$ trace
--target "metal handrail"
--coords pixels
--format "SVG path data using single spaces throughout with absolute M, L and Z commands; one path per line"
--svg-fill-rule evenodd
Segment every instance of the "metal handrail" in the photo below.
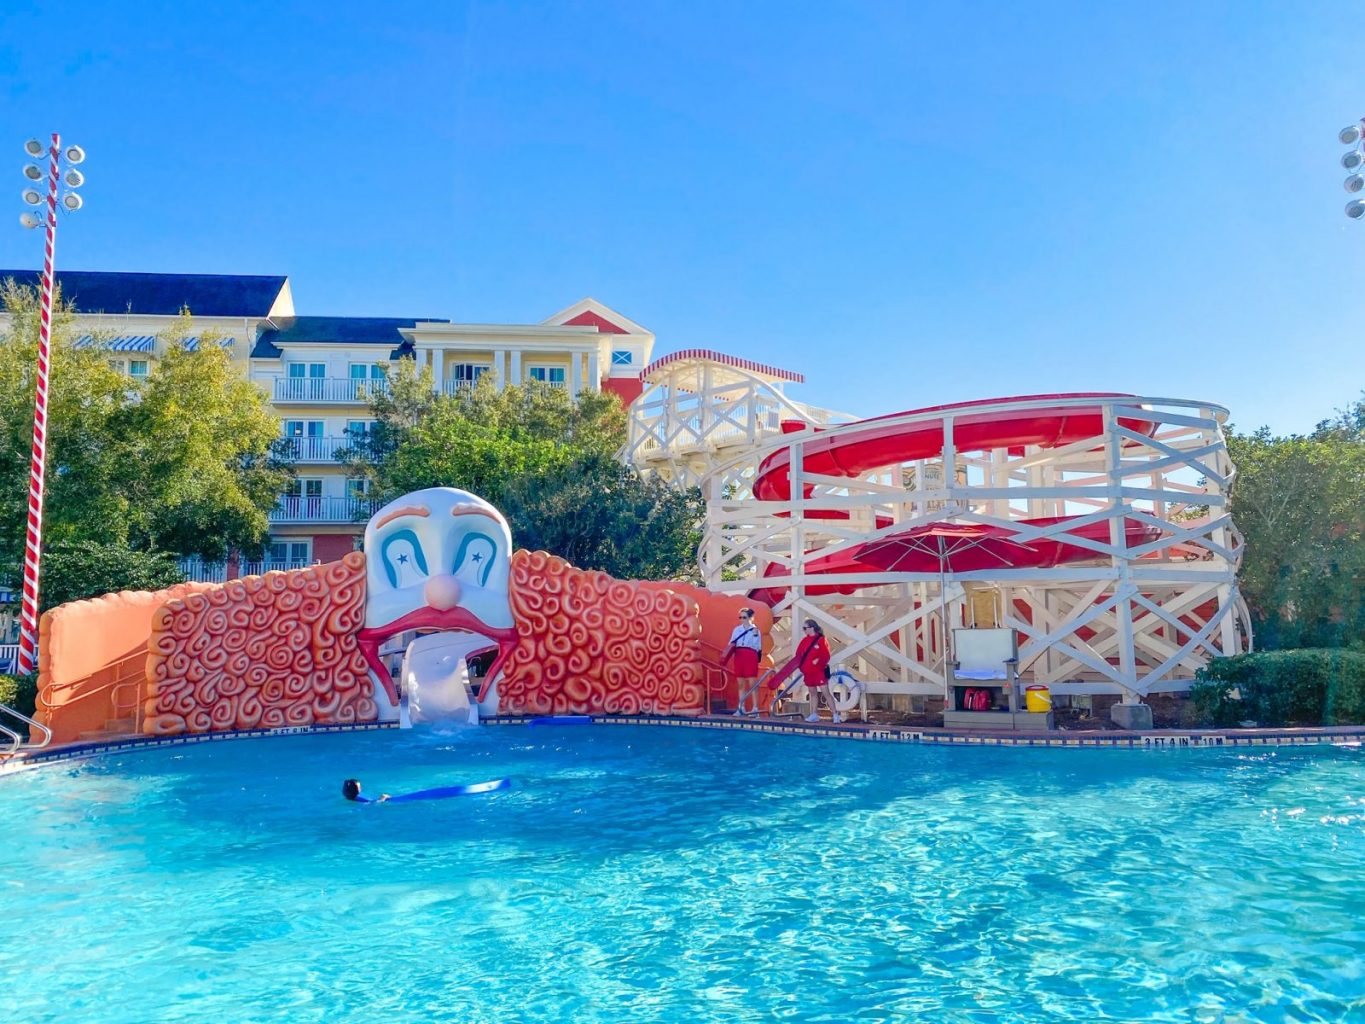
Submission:
M 134 733 L 140 733 L 140 720 L 142 709 L 142 702 L 136 699 L 137 689 L 146 682 L 145 676 L 140 675 L 117 682 L 110 688 L 111 710 L 111 721 L 116 721 L 121 718 L 118 694 L 123 688 L 131 686 L 135 688 L 135 698 L 131 710 L 134 729 Z
M 0 732 L 9 738 L 9 745 L 8 749 L 0 753 L 0 757 L 5 757 L 15 754 L 20 748 L 23 741 L 21 736 L 16 732 L 0 724 Z
M 107 665 L 105 669 L 114 669 L 117 673 L 114 678 L 81 694 L 76 700 L 86 701 L 105 694 L 109 695 L 111 713 L 117 718 L 117 708 L 116 691 L 123 686 L 142 683 L 146 654 L 146 649 L 133 653 Z M 51 698 L 57 693 L 71 690 L 88 681 L 88 676 L 60 683 L 50 682 L 39 688 L 35 704 L 49 711 L 56 710 Z M 125 665 L 132 665 L 133 675 L 127 675 L 125 671 Z
M 51 742 L 52 734 L 50 729 L 26 715 L 4 704 L 0 704 L 0 713 L 6 713 L 28 725 L 31 729 L 35 729 L 44 734 L 41 742 L 35 743 L 30 739 L 26 744 L 18 733 L 4 725 L 0 723 L 0 732 L 10 738 L 10 748 L 2 753 L 6 756 L 12 755 L 22 748 L 38 749 L 45 747 Z

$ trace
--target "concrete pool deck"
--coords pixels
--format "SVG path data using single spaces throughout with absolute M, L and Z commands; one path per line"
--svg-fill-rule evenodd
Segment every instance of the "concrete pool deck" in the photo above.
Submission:
M 940 746 L 1007 746 L 1065 748 L 1119 747 L 1124 748 L 1256 747 L 1326 745 L 1358 746 L 1365 742 L 1365 725 L 1309 728 L 1194 730 L 1001 732 L 855 723 L 807 723 L 800 719 L 740 718 L 724 714 L 694 717 L 645 715 L 568 716 L 576 724 L 602 726 L 656 726 L 879 742 L 930 744 Z M 0 759 L 0 776 L 39 766 L 114 753 L 255 738 L 375 731 L 399 728 L 397 723 L 363 723 L 346 725 L 288 727 L 265 730 L 241 730 L 161 737 L 136 736 L 27 751 Z M 553 716 L 515 715 L 485 719 L 483 725 L 506 727 L 556 724 Z

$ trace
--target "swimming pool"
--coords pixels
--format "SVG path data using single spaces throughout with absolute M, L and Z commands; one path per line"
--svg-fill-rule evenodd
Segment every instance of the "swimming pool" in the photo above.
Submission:
M 1365 1013 L 1365 755 L 1358 749 L 1050 750 L 992 747 L 953 749 L 615 725 L 307 736 L 140 751 L 23 773 L 0 782 L 7 931 L 0 936 L 0 971 L 11 1021 L 124 1022 L 693 1021 L 1343 1021 Z M 490 796 L 402 806 L 347 805 L 338 790 L 347 774 L 387 792 L 513 775 L 516 787 Z

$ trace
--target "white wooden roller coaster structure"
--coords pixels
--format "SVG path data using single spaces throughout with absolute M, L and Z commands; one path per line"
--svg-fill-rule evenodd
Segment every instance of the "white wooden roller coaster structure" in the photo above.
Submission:
M 837 667 L 850 668 L 872 693 L 944 695 L 951 656 L 944 639 L 956 626 L 1008 626 L 1018 631 L 1020 681 L 1047 684 L 1055 693 L 1117 694 L 1128 704 L 1154 692 L 1184 690 L 1208 659 L 1249 649 L 1251 626 L 1235 580 L 1243 541 L 1230 516 L 1229 492 L 1234 472 L 1221 431 L 1227 410 L 1207 402 L 1113 394 L 1044 395 L 965 403 L 852 422 L 787 400 L 771 368 L 748 369 L 713 353 L 697 353 L 661 368 L 631 411 L 631 440 L 623 455 L 640 470 L 703 489 L 709 511 L 698 560 L 707 588 L 768 601 L 786 631 L 794 620 L 815 619 L 830 637 Z

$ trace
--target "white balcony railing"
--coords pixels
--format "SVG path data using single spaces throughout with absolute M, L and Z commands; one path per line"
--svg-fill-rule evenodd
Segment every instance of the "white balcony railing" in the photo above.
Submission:
M 300 560 L 262 560 L 260 561 L 243 561 L 239 567 L 239 576 L 243 577 L 263 574 L 272 571 L 289 571 L 304 568 L 313 563 Z
M 269 516 L 269 521 L 276 523 L 356 523 L 364 521 L 374 510 L 374 503 L 367 499 L 344 497 L 285 496 Z
M 216 583 L 224 582 L 228 579 L 227 565 L 221 562 L 215 563 L 207 563 L 198 558 L 181 558 L 178 563 L 179 568 L 189 582 Z
M 297 436 L 288 438 L 290 450 L 289 454 L 296 463 L 323 463 L 336 462 L 336 451 L 353 446 L 355 439 L 348 437 Z
M 244 560 L 239 562 L 230 574 L 230 565 L 223 563 L 206 563 L 196 558 L 185 558 L 178 561 L 179 568 L 189 581 L 204 583 L 225 583 L 231 578 L 238 578 L 251 575 L 259 575 L 273 571 L 285 571 L 304 568 L 313 563 L 304 560 L 292 559 L 287 560 L 267 559 L 250 561 Z
M 376 393 L 387 393 L 388 381 L 382 378 L 359 379 L 339 378 L 297 378 L 281 377 L 274 380 L 273 401 L 277 403 L 324 404 L 360 404 L 367 401 L 369 395 Z

